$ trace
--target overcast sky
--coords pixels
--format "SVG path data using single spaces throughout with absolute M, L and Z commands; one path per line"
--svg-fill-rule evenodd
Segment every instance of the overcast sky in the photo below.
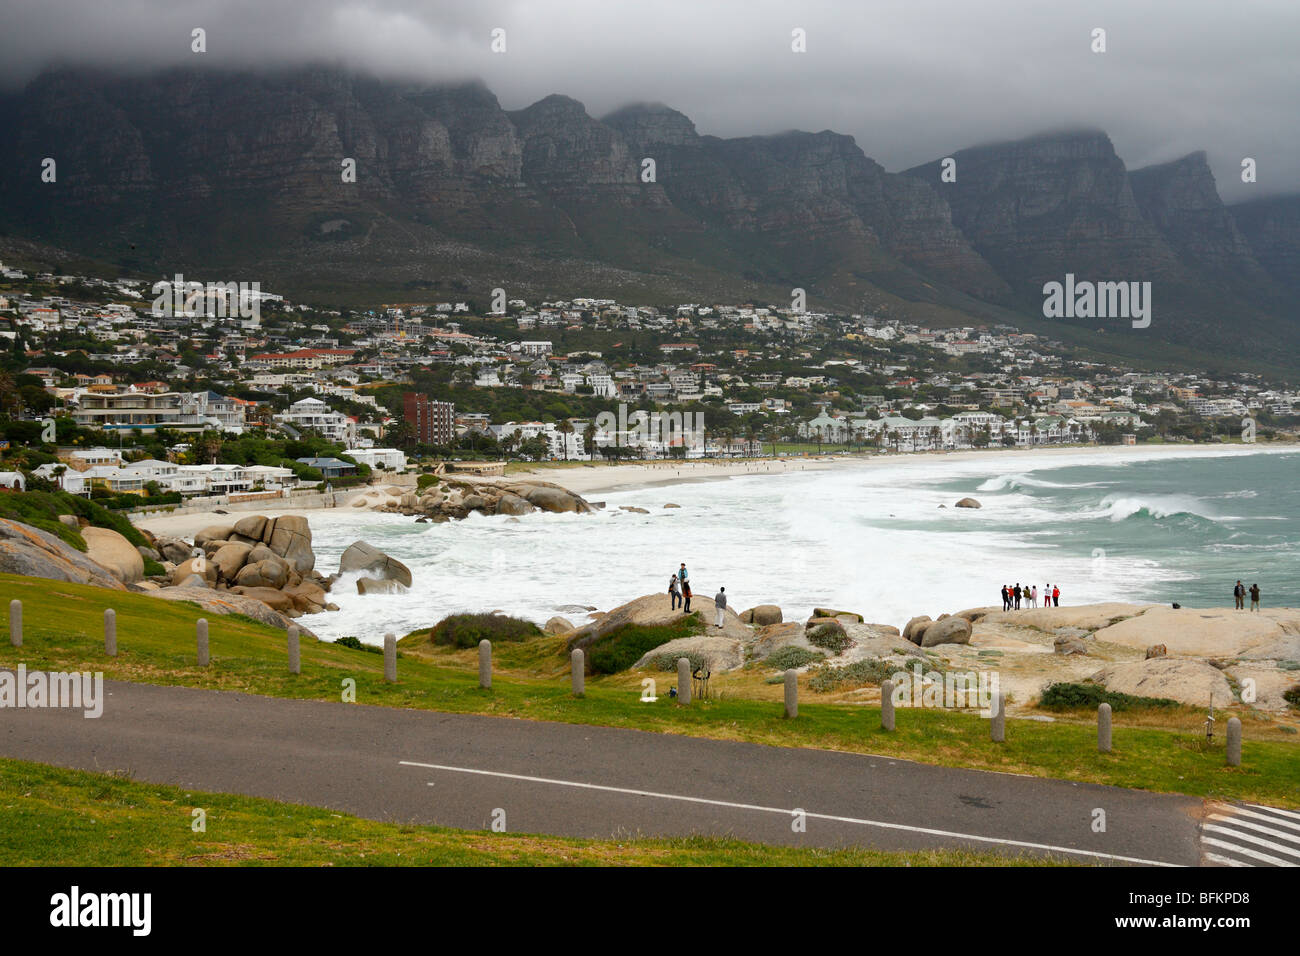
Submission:
M 444 80 L 482 79 L 511 110 L 556 91 L 580 99 L 597 118 L 630 101 L 661 101 L 689 115 L 701 133 L 725 136 L 828 129 L 853 135 L 866 154 L 895 171 L 981 143 L 1072 125 L 1105 128 L 1130 169 L 1207 149 L 1222 195 L 1230 201 L 1300 189 L 1300 1 L 1288 0 L 833 0 L 777 3 L 770 0 L 459 0 L 0 0 L 0 81 L 13 87 L 50 65 L 279 65 L 328 60 L 386 75 Z M 1240 162 L 1247 155 L 1258 161 L 1258 184 L 1240 183 Z M 190 30 L 206 29 L 208 52 L 200 58 L 190 51 Z M 806 30 L 807 53 L 791 52 L 791 30 Z M 1106 29 L 1107 53 L 1091 52 L 1093 28 Z M 507 52 L 491 53 L 491 30 L 505 29 Z

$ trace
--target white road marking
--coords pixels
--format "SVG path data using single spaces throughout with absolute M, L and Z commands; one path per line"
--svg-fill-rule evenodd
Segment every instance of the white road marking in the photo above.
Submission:
M 1250 864 L 1217 854 L 1209 852 L 1205 852 L 1205 858 L 1210 861 L 1222 865 L 1233 867 L 1239 867 L 1251 868 Z
M 1258 810 L 1266 810 L 1273 814 L 1277 814 L 1295 819 L 1300 821 L 1300 813 L 1278 808 L 1267 807 L 1259 805 L 1254 805 L 1246 805 Z
M 1293 834 L 1267 827 L 1250 821 L 1238 815 L 1211 814 L 1208 819 L 1231 823 L 1232 825 L 1267 834 L 1293 843 L 1300 844 L 1300 833 Z M 1276 848 L 1285 849 L 1282 845 L 1278 844 Z
M 1202 830 L 1218 833 L 1237 840 L 1241 840 L 1276 851 L 1300 857 L 1300 850 L 1282 846 L 1271 841 L 1265 840 L 1247 833 L 1213 824 L 1204 824 Z M 1283 861 L 1278 861 L 1286 865 L 1299 865 L 1294 863 L 1287 864 Z
M 546 778 L 502 772 L 399 760 L 400 765 L 469 774 L 638 796 L 794 816 L 795 810 L 681 795 Z M 1109 854 L 1100 852 L 999 838 L 878 821 L 800 811 L 808 818 L 946 837 L 1083 856 L 1100 859 L 1151 866 L 1176 867 L 1180 864 Z
M 1250 857 L 1279 866 L 1292 866 L 1296 864 L 1243 847 L 1203 835 L 1200 841 L 1204 844 L 1215 846 L 1237 853 L 1243 854 Z
M 1294 830 L 1300 833 L 1300 823 L 1292 823 L 1286 820 L 1279 819 L 1274 816 L 1243 809 L 1236 807 L 1231 807 L 1233 817 L 1246 817 L 1268 821 L 1275 826 L 1279 826 Z

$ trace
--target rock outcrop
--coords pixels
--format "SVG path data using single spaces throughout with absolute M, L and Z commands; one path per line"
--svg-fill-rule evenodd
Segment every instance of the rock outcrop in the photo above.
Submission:
M 144 579 L 144 559 L 140 552 L 120 533 L 110 529 L 88 526 L 80 529 L 81 534 L 87 545 L 87 557 L 106 568 L 120 581 L 125 584 L 137 583 Z
M 758 627 L 781 623 L 783 619 L 783 613 L 779 606 L 765 603 L 743 611 L 739 616 L 742 622 Z
M 315 570 L 315 556 L 311 544 L 311 531 L 307 518 L 298 514 L 270 518 L 260 515 L 248 515 L 229 525 L 209 525 L 196 534 L 193 547 L 178 539 L 162 539 L 159 546 L 172 556 L 181 559 L 170 573 L 171 590 L 211 589 L 219 593 L 237 594 L 249 600 L 259 600 L 288 616 L 314 612 L 330 607 L 323 598 L 329 584 Z M 197 549 L 201 556 L 190 556 Z
M 85 584 L 118 590 L 124 590 L 124 583 L 110 571 L 52 534 L 17 521 L 0 518 L 0 572 Z
M 943 644 L 969 644 L 972 632 L 972 624 L 962 617 L 950 616 L 941 620 L 935 621 L 925 626 L 920 634 L 920 639 L 917 643 L 922 647 L 931 647 Z
M 408 567 L 404 564 L 364 541 L 357 541 L 350 545 L 340 557 L 339 573 L 362 572 L 370 579 L 395 582 L 407 588 L 412 587 L 412 576 Z
M 1224 707 L 1234 701 L 1232 689 L 1223 671 L 1203 661 L 1187 659 L 1155 658 L 1148 660 L 1114 664 L 1095 673 L 1091 678 L 1111 691 L 1137 696 L 1172 699 L 1191 706 Z
M 589 513 L 595 510 L 585 499 L 553 483 L 535 480 L 479 479 L 449 477 L 427 489 L 412 501 L 404 499 L 399 503 L 378 509 L 409 515 L 419 515 L 438 521 L 464 518 L 471 514 L 519 516 L 539 510 L 554 513 Z
M 144 592 L 150 596 L 165 600 L 194 602 L 209 613 L 221 615 L 237 613 L 278 628 L 285 629 L 294 621 L 255 596 L 231 591 L 215 591 L 209 588 L 179 586 Z M 310 631 L 300 626 L 300 632 L 305 636 L 315 637 Z M 268 594 L 267 596 L 279 603 L 279 599 Z

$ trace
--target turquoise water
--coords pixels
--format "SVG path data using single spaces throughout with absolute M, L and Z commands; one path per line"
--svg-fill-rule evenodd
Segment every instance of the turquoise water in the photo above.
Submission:
M 1300 453 L 1132 461 L 1106 466 L 1090 465 L 1058 467 L 999 475 L 978 483 L 973 491 L 984 504 L 998 506 L 999 521 L 1021 526 L 1032 544 L 1088 561 L 1088 588 L 1109 581 L 1148 600 L 1196 606 L 1231 606 L 1232 587 L 1239 578 L 1247 587 L 1258 582 L 1264 606 L 1296 606 L 1300 601 Z M 955 491 L 970 491 L 969 479 L 942 483 Z

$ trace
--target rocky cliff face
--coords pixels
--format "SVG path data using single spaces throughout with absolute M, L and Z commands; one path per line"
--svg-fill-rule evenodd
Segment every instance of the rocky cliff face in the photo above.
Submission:
M 951 208 L 953 221 L 981 255 L 1015 287 L 1036 293 L 1044 282 L 1061 279 L 1066 271 L 1092 279 L 1149 279 L 1182 276 L 1176 256 L 1137 205 L 1126 170 L 1105 133 L 1086 131 L 1049 135 L 955 152 L 955 182 L 942 182 L 940 160 L 906 171 L 938 191 Z
M 1213 175 L 1204 152 L 1197 152 L 1173 162 L 1136 170 L 1129 176 L 1135 198 L 1145 217 L 1154 224 L 1162 237 L 1189 268 L 1214 275 L 1236 287 L 1264 284 L 1269 281 L 1254 252 L 1219 197 Z
M 1164 312 L 1153 334 L 1177 338 L 1191 326 L 1210 340 L 1226 315 L 1238 321 L 1274 320 L 1273 333 L 1298 341 L 1296 307 L 1268 279 L 1295 285 L 1300 216 L 1285 200 L 1224 209 L 1202 155 L 1129 174 L 1103 132 L 1070 132 L 959 151 L 956 182 L 942 182 L 939 161 L 891 175 L 850 138 L 830 131 L 732 139 L 700 136 L 687 116 L 660 104 L 632 106 L 597 120 L 571 98 L 556 95 L 509 113 L 483 85 L 409 86 L 324 68 L 270 74 L 177 70 L 147 77 L 57 71 L 0 102 L 0 228 L 138 270 L 188 271 L 259 280 L 293 294 L 439 289 L 474 298 L 501 284 L 515 294 L 611 294 L 654 301 L 785 300 L 793 286 L 805 287 L 813 302 L 859 311 L 885 301 L 894 316 L 935 304 L 979 313 L 980 302 L 1033 311 L 1043 283 L 1063 276 L 1157 282 Z M 58 160 L 58 183 L 39 181 L 44 156 Z M 356 182 L 343 182 L 341 162 L 356 161 Z M 654 182 L 640 175 L 646 158 L 655 160 Z
M 1283 196 L 1258 200 L 1228 207 L 1234 221 L 1254 252 L 1261 265 L 1274 281 L 1289 290 L 1291 294 L 1300 293 L 1300 196 Z

